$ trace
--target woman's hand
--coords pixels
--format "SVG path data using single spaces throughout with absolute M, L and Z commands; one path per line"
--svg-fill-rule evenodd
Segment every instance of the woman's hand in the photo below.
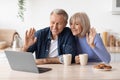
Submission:
M 76 57 L 75 55 L 75 63 L 78 64 L 80 63 L 78 54 Z
M 87 42 L 90 46 L 90 47 L 94 48 L 95 47 L 94 43 L 94 39 L 96 35 L 96 32 L 94 28 L 91 28 L 90 31 L 89 35 L 87 32 L 86 34 L 86 38 Z
M 34 28 L 30 28 L 30 29 L 26 31 L 24 44 L 23 49 L 23 51 L 26 51 L 30 46 L 36 42 L 37 38 L 33 36 L 35 35 L 34 34 L 36 30 Z

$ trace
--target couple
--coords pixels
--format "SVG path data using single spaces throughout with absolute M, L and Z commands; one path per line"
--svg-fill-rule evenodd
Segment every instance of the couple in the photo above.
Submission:
M 110 55 L 107 51 L 103 44 L 102 40 L 98 34 L 96 34 L 96 32 L 94 28 L 90 28 L 90 22 L 88 16 L 84 13 L 80 12 L 73 15 L 71 17 L 69 21 L 70 25 L 70 30 L 67 26 L 66 28 L 68 17 L 68 15 L 65 10 L 61 9 L 56 9 L 52 11 L 50 15 L 50 26 L 46 28 L 37 31 L 36 32 L 34 28 L 30 28 L 30 30 L 27 30 L 25 36 L 25 41 L 23 47 L 23 51 L 31 52 L 35 52 L 36 58 L 36 64 L 56 64 L 63 63 L 63 59 L 62 55 L 65 54 L 72 54 L 72 62 L 79 63 L 79 58 L 78 54 L 85 53 L 89 54 L 88 55 L 88 61 L 91 62 L 102 62 L 109 63 L 110 61 Z

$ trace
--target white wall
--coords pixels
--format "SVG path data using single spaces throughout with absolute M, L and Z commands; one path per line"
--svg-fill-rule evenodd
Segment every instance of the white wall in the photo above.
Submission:
M 18 7 L 17 3 L 18 5 L 18 0 L 1 0 L 0 3 L 0 28 L 6 28 L 15 29 L 19 32 L 22 37 L 23 37 L 24 34 L 26 29 L 27 29 L 31 22 L 30 16 L 31 14 L 31 7 L 29 1 L 30 0 L 26 0 L 26 6 L 25 17 L 25 21 L 23 22 L 17 17 L 18 15 Z
M 87 13 L 89 17 L 91 22 L 91 26 L 93 26 L 98 30 L 96 31 L 101 32 L 107 29 L 108 30 L 112 30 L 114 32 L 120 33 L 119 31 L 120 27 L 119 20 L 120 22 L 120 15 L 112 15 L 111 11 L 112 9 L 112 0 L 63 0 L 65 1 L 61 0 L 26 0 L 27 6 L 26 5 L 27 10 L 25 15 L 25 22 L 21 22 L 16 16 L 18 7 L 17 6 L 17 0 L 2 0 L 0 4 L 0 29 L 1 27 L 8 28 L 13 28 L 17 30 L 21 35 L 22 37 L 24 34 L 26 29 L 30 28 L 31 27 L 35 27 L 36 29 L 43 28 L 49 26 L 49 15 L 52 10 L 56 8 L 62 8 L 66 10 L 70 17 L 73 13 L 77 12 L 82 11 Z M 69 26 L 69 25 L 70 24 L 66 25 Z

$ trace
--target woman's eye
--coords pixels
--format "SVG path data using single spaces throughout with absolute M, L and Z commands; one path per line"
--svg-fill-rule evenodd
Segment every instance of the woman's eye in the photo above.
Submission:
M 69 24 L 72 25 L 72 23 Z

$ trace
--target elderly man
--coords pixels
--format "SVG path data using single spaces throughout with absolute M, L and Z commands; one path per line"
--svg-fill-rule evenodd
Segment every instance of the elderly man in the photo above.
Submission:
M 34 28 L 29 29 L 31 30 L 26 31 L 25 40 L 24 46 L 23 47 L 23 51 L 31 52 L 35 52 L 36 58 L 36 64 L 56 64 L 63 63 L 63 60 L 62 55 L 65 54 L 72 54 L 72 62 L 74 62 L 74 59 L 76 51 L 74 40 L 75 40 L 73 34 L 72 36 L 71 30 L 67 27 L 66 26 L 68 18 L 68 15 L 65 10 L 61 9 L 56 9 L 52 11 L 50 15 L 50 26 L 46 28 L 36 31 L 35 30 Z

